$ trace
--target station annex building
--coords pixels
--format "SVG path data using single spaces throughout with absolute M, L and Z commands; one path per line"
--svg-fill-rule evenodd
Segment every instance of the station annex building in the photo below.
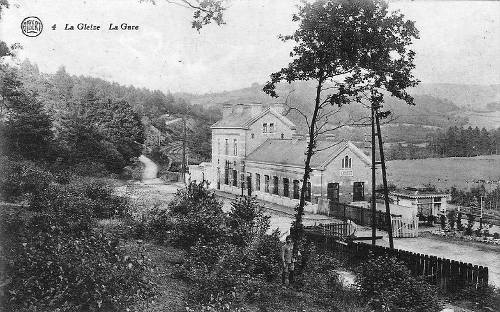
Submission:
M 223 118 L 212 126 L 212 162 L 189 166 L 191 181 L 209 181 L 209 187 L 235 194 L 251 195 L 266 201 L 292 207 L 298 205 L 302 183 L 307 142 L 296 133 L 296 125 L 284 115 L 284 107 L 280 104 L 265 105 L 264 104 L 223 104 Z M 312 170 L 306 193 L 307 211 L 318 213 L 318 203 L 326 204 L 330 201 L 349 203 L 366 201 L 370 195 L 366 192 L 371 190 L 371 159 L 351 142 L 320 141 L 318 145 L 318 151 L 311 159 Z

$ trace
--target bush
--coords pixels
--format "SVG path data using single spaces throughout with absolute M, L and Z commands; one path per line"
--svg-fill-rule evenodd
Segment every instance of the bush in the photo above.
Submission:
M 75 213 L 78 216 L 88 215 L 89 217 L 104 218 L 109 218 L 116 215 L 124 215 L 128 209 L 128 203 L 126 199 L 112 194 L 112 189 L 104 182 L 99 180 L 86 178 L 79 178 L 66 185 L 54 184 L 39 192 L 30 197 L 30 209 L 37 211 L 44 211 L 52 213 L 65 214 Z
M 474 303 L 476 309 L 482 309 L 479 311 L 496 311 L 494 307 L 500 307 L 500 289 L 494 287 L 490 285 L 477 287 L 477 289 L 475 285 L 470 285 L 463 288 L 457 292 L 450 295 L 450 299 L 453 301 L 466 301 Z
M 450 230 L 453 230 L 455 228 L 456 218 L 456 212 L 454 210 L 450 210 L 447 215 L 448 223 Z
M 0 195 L 2 200 L 11 201 L 22 200 L 27 194 L 36 194 L 41 192 L 54 182 L 54 176 L 49 172 L 37 166 L 34 162 L 28 161 L 17 161 L 11 160 L 6 157 L 2 157 L 0 160 Z
M 200 242 L 203 245 L 210 245 L 224 243 L 227 239 L 227 230 L 226 226 L 227 216 L 222 210 L 222 204 L 216 199 L 214 194 L 205 189 L 202 184 L 198 185 L 192 182 L 187 189 L 178 191 L 174 199 L 169 206 L 173 224 L 172 228 L 171 239 L 172 243 L 176 246 L 184 249 L 188 249 Z
M 361 291 L 363 297 L 369 300 L 370 305 L 377 311 L 419 311 L 423 312 L 432 311 L 438 311 L 442 308 L 438 299 L 436 289 L 423 280 L 422 278 L 413 276 L 408 268 L 394 258 L 384 257 L 373 257 L 360 266 L 357 278 L 357 283 Z
M 228 214 L 228 218 L 227 222 L 229 229 L 232 243 L 241 246 L 246 246 L 257 237 L 259 237 L 266 233 L 269 228 L 270 222 L 270 216 L 264 215 L 263 207 L 257 202 L 255 198 L 243 196 L 245 197 L 239 197 L 231 203 L 231 209 Z
M 70 235 L 59 224 L 55 217 L 50 218 L 47 214 L 43 219 L 36 213 L 22 219 L 19 214 L 12 215 L 7 219 L 2 220 L 6 226 L 2 226 L 2 236 L 7 243 L 4 261 L 6 275 L 10 281 L 5 289 L 6 301 L 9 309 L 17 308 L 23 310 L 32 308 L 53 310 L 58 308 L 62 311 L 87 311 L 91 310 L 120 311 L 138 296 L 144 295 L 148 284 L 141 279 L 145 266 L 142 258 L 132 258 L 124 255 L 117 246 L 117 241 L 96 233 L 78 237 Z

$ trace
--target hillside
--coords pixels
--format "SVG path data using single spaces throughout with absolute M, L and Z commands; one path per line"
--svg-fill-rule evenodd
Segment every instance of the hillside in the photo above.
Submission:
M 384 133 L 389 142 L 408 141 L 418 143 L 425 141 L 437 129 L 453 126 L 477 126 L 489 129 L 497 128 L 500 124 L 496 103 L 500 97 L 500 85 L 483 86 L 479 85 L 433 84 L 424 83 L 410 91 L 414 95 L 416 106 L 409 106 L 393 98 L 387 98 L 385 106 L 392 111 L 394 120 L 385 128 Z M 262 85 L 255 83 L 250 87 L 231 91 L 199 95 L 181 94 L 192 104 L 207 107 L 217 106 L 223 103 L 252 102 L 268 103 L 277 102 L 284 102 L 288 97 L 288 103 L 310 113 L 314 96 L 314 84 L 310 82 L 295 82 L 291 84 L 279 84 L 277 90 L 280 97 L 276 99 L 270 97 L 262 91 Z M 347 128 L 335 133 L 337 137 L 360 141 L 367 135 L 369 129 L 359 128 Z M 346 110 L 344 115 L 359 116 L 368 116 L 370 112 L 359 104 L 351 104 Z M 296 112 L 292 112 L 287 116 L 298 125 L 299 131 L 303 132 L 306 130 L 303 118 Z M 474 108 L 473 112 L 470 107 Z

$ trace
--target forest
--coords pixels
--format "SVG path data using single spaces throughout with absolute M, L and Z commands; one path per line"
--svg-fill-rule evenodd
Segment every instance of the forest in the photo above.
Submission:
M 425 146 L 413 144 L 394 144 L 388 148 L 388 160 L 405 159 L 418 159 L 448 157 L 472 157 L 482 155 L 491 155 L 500 153 L 500 127 L 495 130 L 490 130 L 469 127 L 462 127 L 452 126 L 445 130 L 436 130 L 434 134 L 429 135 L 428 142 Z
M 190 156 L 198 161 L 207 160 L 210 154 L 210 144 L 198 144 L 198 142 L 209 142 L 210 126 L 219 115 L 218 109 L 205 109 L 199 106 L 190 105 L 182 99 L 161 91 L 122 85 L 97 78 L 71 75 L 62 67 L 54 74 L 41 73 L 37 66 L 26 60 L 17 67 L 3 65 L 2 70 L 2 94 L 7 94 L 0 108 L 3 116 L 2 129 L 2 151 L 8 155 L 20 154 L 29 159 L 39 158 L 56 159 L 62 165 L 79 165 L 88 167 L 79 169 L 98 171 L 104 169 L 111 173 L 120 173 L 123 168 L 133 164 L 134 158 L 142 153 L 159 155 L 158 160 L 163 160 L 171 164 L 176 161 L 180 161 L 177 154 L 171 153 L 185 138 L 179 133 L 183 130 L 165 126 L 165 121 L 169 118 L 183 117 L 187 125 L 186 143 Z M 38 140 L 31 140 L 30 133 L 37 131 Z

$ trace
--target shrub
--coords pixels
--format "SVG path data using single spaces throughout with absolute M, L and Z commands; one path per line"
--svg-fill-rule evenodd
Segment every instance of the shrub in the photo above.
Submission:
M 219 213 L 222 213 L 222 203 L 218 201 L 214 194 L 204 187 L 203 183 L 197 184 L 192 182 L 184 189 L 178 190 L 174 198 L 169 205 L 170 213 L 174 216 L 179 216 L 186 215 L 189 213 L 195 213 L 208 207 L 210 207 Z
M 463 231 L 463 227 L 462 220 L 463 216 L 462 212 L 458 212 L 457 215 L 456 223 L 457 227 L 457 228 L 459 231 Z
M 173 224 L 171 236 L 172 243 L 178 247 L 188 249 L 198 243 L 205 245 L 211 245 L 224 242 L 227 238 L 227 231 L 226 226 L 227 216 L 222 210 L 222 204 L 216 199 L 214 194 L 205 189 L 202 184 L 198 185 L 192 182 L 187 189 L 178 191 L 172 202 L 169 206 Z
M 28 161 L 17 161 L 11 160 L 6 157 L 2 157 L 0 160 L 0 195 L 4 201 L 15 201 L 22 198 L 25 194 L 36 194 L 41 192 L 54 182 L 54 176 L 49 172 L 37 166 L 34 162 Z
M 275 230 L 271 235 L 264 234 L 257 239 L 252 248 L 252 252 L 250 253 L 251 269 L 249 272 L 250 275 L 256 277 L 261 277 L 268 282 L 278 279 L 281 273 L 282 266 L 281 259 L 281 250 L 282 244 L 279 239 L 280 235 L 279 230 Z
M 172 243 L 176 246 L 184 249 L 188 249 L 199 242 L 204 245 L 211 244 L 215 244 L 226 240 L 226 229 L 225 225 L 226 217 L 221 211 L 214 210 L 209 206 L 198 212 L 193 212 L 177 217 L 173 222 L 174 224 L 172 229 L 171 238 Z
M 453 230 L 455 228 L 456 218 L 456 212 L 454 210 L 450 210 L 447 215 L 448 223 L 450 230 Z
M 58 308 L 62 311 L 87 311 L 91 310 L 120 311 L 137 296 L 143 296 L 148 289 L 147 283 L 142 280 L 142 274 L 145 269 L 143 259 L 125 256 L 117 246 L 117 241 L 96 233 L 80 237 L 69 235 L 54 218 L 42 218 L 36 213 L 23 220 L 16 214 L 9 221 L 2 220 L 9 224 L 6 228 L 11 232 L 2 234 L 9 246 L 5 254 L 5 263 L 6 273 L 11 282 L 6 287 L 6 302 L 10 308 L 30 309 L 34 306 L 41 310 Z M 14 231 L 13 225 L 17 226 Z
M 473 233 L 472 229 L 474 224 L 475 219 L 474 215 L 471 214 L 467 214 L 467 225 L 465 233 L 467 235 L 472 235 Z
M 442 230 L 445 230 L 446 226 L 446 216 L 443 214 L 441 214 L 440 217 L 440 225 Z
M 241 246 L 247 246 L 254 238 L 264 235 L 269 228 L 270 221 L 270 216 L 264 215 L 263 207 L 257 202 L 255 198 L 243 196 L 245 197 L 240 197 L 231 203 L 231 209 L 228 214 L 228 220 L 227 222 L 231 237 L 232 243 Z
M 494 287 L 490 285 L 477 287 L 477 289 L 475 285 L 471 285 L 464 288 L 452 296 L 452 300 L 463 300 L 470 301 L 476 303 L 478 308 L 487 308 L 486 311 L 493 311 L 495 307 L 500 307 L 500 289 Z
M 126 198 L 113 195 L 113 190 L 110 185 L 105 182 L 105 181 L 93 178 L 86 178 L 77 180 L 71 182 L 76 192 L 83 193 L 88 198 L 93 201 L 94 206 L 93 215 L 98 218 L 109 218 L 113 216 L 122 216 L 128 211 L 128 203 Z
M 363 297 L 369 299 L 370 305 L 377 311 L 423 311 L 439 311 L 441 306 L 436 294 L 436 289 L 423 280 L 422 278 L 413 276 L 407 267 L 403 264 L 398 262 L 395 258 L 383 257 L 372 257 L 360 266 L 357 277 L 357 281 Z

